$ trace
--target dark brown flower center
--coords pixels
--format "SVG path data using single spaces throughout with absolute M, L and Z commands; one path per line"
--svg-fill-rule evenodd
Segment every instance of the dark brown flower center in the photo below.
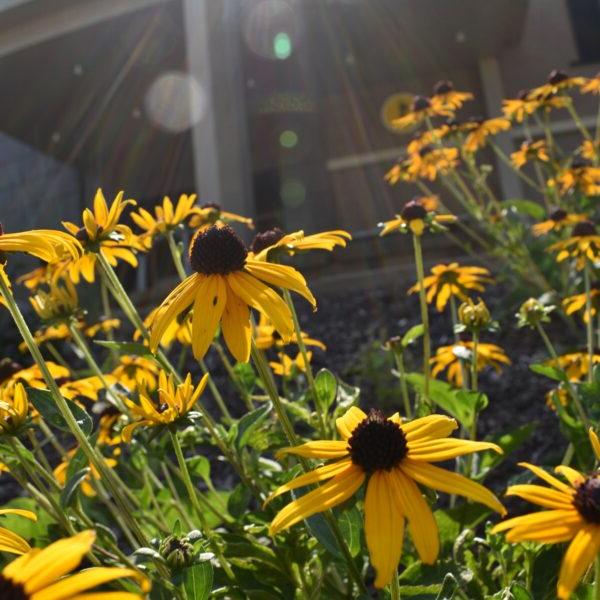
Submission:
M 414 199 L 406 203 L 401 213 L 401 217 L 408 222 L 413 220 L 422 219 L 426 218 L 427 212 L 420 201 Z
M 413 100 L 412 109 L 413 112 L 417 112 L 425 110 L 431 107 L 431 103 L 429 99 L 425 97 L 421 96 L 415 96 Z
M 355 428 L 351 437 L 348 442 L 350 455 L 353 463 L 362 468 L 365 472 L 370 473 L 380 470 L 390 470 L 399 464 L 407 453 L 407 441 L 399 425 L 385 418 L 381 411 L 372 409 L 367 417 Z
M 280 229 L 276 227 L 257 234 L 254 238 L 251 244 L 250 249 L 256 254 L 269 247 L 275 244 L 283 238 L 286 234 Z
M 23 369 L 23 366 L 16 362 L 8 358 L 0 360 L 0 383 L 2 383 L 8 379 L 13 375 L 19 371 Z
M 191 266 L 196 272 L 208 275 L 220 274 L 225 275 L 243 269 L 247 255 L 247 250 L 242 241 L 229 226 L 220 227 L 212 226 L 204 230 L 200 230 L 194 235 L 189 248 L 189 258 Z
M 434 95 L 441 95 L 446 94 L 454 90 L 454 87 L 452 82 L 448 80 L 441 80 L 435 84 L 433 89 Z
M 426 145 L 419 149 L 418 153 L 421 158 L 422 158 L 433 152 L 434 149 L 432 145 Z
M 27 600 L 31 597 L 26 593 L 22 584 L 16 583 L 0 574 L 0 598 L 3 600 Z
M 517 99 L 522 100 L 522 101 L 527 100 L 531 91 L 532 90 L 526 89 L 522 89 L 524 90 L 520 90 L 517 95 Z
M 572 234 L 573 237 L 579 237 L 592 236 L 597 234 L 596 228 L 593 222 L 589 221 L 582 221 L 576 225 L 573 229 Z
M 563 71 L 559 70 L 555 69 L 556 70 L 551 71 L 548 77 L 548 83 L 554 85 L 558 84 L 568 79 L 570 77 Z
M 563 221 L 567 216 L 567 212 L 563 209 L 556 209 L 556 210 L 552 212 L 549 216 L 550 220 L 557 222 Z
M 585 480 L 577 489 L 573 503 L 576 509 L 585 520 L 591 523 L 600 524 L 600 473 L 596 473 Z

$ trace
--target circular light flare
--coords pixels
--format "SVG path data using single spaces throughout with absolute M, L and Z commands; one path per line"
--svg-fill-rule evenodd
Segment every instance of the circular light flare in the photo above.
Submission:
M 280 32 L 275 35 L 273 42 L 273 50 L 276 57 L 280 60 L 286 60 L 291 55 L 292 51 L 292 43 L 289 35 L 285 32 Z
M 304 184 L 301 180 L 293 178 L 288 178 L 283 181 L 280 190 L 280 196 L 284 207 L 292 209 L 300 207 L 305 202 L 306 196 L 306 188 Z
M 259 0 L 248 12 L 243 23 L 243 37 L 248 48 L 257 55 L 263 58 L 274 60 L 286 60 L 291 54 L 296 44 L 298 28 L 296 15 L 288 2 L 283 0 Z
M 164 73 L 154 80 L 146 93 L 144 101 L 146 113 L 153 123 L 162 129 L 172 133 L 180 133 L 190 128 L 198 122 L 205 113 L 207 104 L 206 94 L 196 79 L 187 73 L 176 71 Z
M 292 149 L 297 145 L 298 141 L 298 136 L 296 132 L 292 130 L 284 130 L 279 137 L 279 142 L 281 146 L 287 149 Z

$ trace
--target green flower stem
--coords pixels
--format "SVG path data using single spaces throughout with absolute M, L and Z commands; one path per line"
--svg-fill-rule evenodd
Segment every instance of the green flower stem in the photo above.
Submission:
M 272 402 L 289 444 L 293 446 L 299 445 L 299 441 L 283 405 L 280 399 L 272 372 L 265 358 L 263 353 L 256 345 L 254 338 L 251 339 L 251 356 L 261 379 L 266 388 L 269 397 Z M 323 513 L 345 558 L 351 576 L 361 591 L 366 593 L 366 588 L 361 575 L 351 554 L 337 522 L 331 510 L 328 510 Z M 308 461 L 299 457 L 299 461 L 304 471 L 308 472 L 310 468 Z
M 308 384 L 319 420 L 319 425 L 320 435 L 326 438 L 328 435 L 328 431 L 325 417 L 319 409 L 317 401 L 317 393 L 312 369 L 305 344 L 302 336 L 302 332 L 297 313 L 293 300 L 288 289 L 282 289 L 283 297 L 291 312 L 293 321 L 296 339 L 296 343 L 301 354 L 305 365 L 305 372 Z
M 429 319 L 425 288 L 423 284 L 424 278 L 424 273 L 422 249 L 420 237 L 413 233 L 413 241 L 415 262 L 419 287 L 419 295 L 421 315 L 421 319 L 423 326 L 423 363 L 424 383 L 423 396 L 427 407 L 431 408 L 429 396 L 430 367 L 431 351 L 431 343 L 429 327 Z
M 188 512 L 183 507 L 184 505 L 180 497 L 166 464 L 162 463 L 161 467 L 164 477 L 172 496 L 172 505 L 179 514 L 189 530 L 195 529 L 195 524 L 190 518 Z
M 50 372 L 13 296 L 4 279 L 0 276 L 0 291 L 8 309 L 16 325 L 32 356 L 39 367 L 45 382 L 55 401 L 61 415 L 91 464 L 95 467 L 109 488 L 111 494 L 121 513 L 131 529 L 135 534 L 136 541 L 142 546 L 147 546 L 149 542 L 131 514 L 122 489 L 118 484 L 113 473 L 104 460 L 103 456 L 91 445 L 87 436 L 82 430 L 71 412 L 56 383 Z
M 401 351 L 395 351 L 393 352 L 397 370 L 400 376 L 400 384 L 403 403 L 404 404 L 405 416 L 408 420 L 412 420 L 413 417 L 408 388 L 406 381 L 406 373 L 403 354 Z
M 588 382 L 593 382 L 594 352 L 594 345 L 593 324 L 592 305 L 589 261 L 585 258 L 584 275 L 584 280 L 586 300 L 586 309 L 587 321 L 586 325 L 588 358 L 589 362 L 588 375 Z
M 233 420 L 233 419 L 230 413 L 222 396 L 214 382 L 210 376 L 207 365 L 203 359 L 199 359 L 198 361 L 204 374 L 209 374 L 208 385 L 215 400 L 225 420 L 230 424 Z
M 31 444 L 33 453 L 35 457 L 36 456 L 46 472 L 52 474 L 53 470 L 48 461 L 44 453 L 41 445 L 32 429 L 27 429 L 27 436 Z
M 178 275 L 182 281 L 187 278 L 187 274 L 181 258 L 181 253 L 178 248 L 172 230 L 168 230 L 166 233 L 166 236 L 173 262 L 177 271 Z
M 493 149 L 495 153 L 500 159 L 503 162 L 521 179 L 528 185 L 532 188 L 540 193 L 544 193 L 544 189 L 541 187 L 533 180 L 519 169 L 516 169 L 509 157 L 507 156 L 495 142 L 488 138 L 488 143 Z
M 253 411 L 255 407 L 252 401 L 251 396 L 244 388 L 235 372 L 234 368 L 223 347 L 218 340 L 214 340 L 213 345 L 219 356 L 225 368 L 237 389 L 248 410 Z
M 478 364 L 477 366 L 478 357 L 479 331 L 473 331 L 472 336 L 473 347 L 472 351 L 470 368 L 471 372 L 471 390 L 478 393 Z M 477 440 L 478 413 L 476 411 L 473 417 L 473 422 L 469 430 L 469 439 L 473 441 Z M 474 459 L 474 454 L 467 455 L 466 470 L 467 476 L 472 476 L 476 474 L 473 473 Z
M 172 445 L 175 452 L 182 477 L 185 486 L 191 503 L 198 517 L 202 531 L 221 566 L 229 579 L 233 581 L 235 577 L 228 562 L 224 556 L 220 547 L 206 521 L 203 510 L 199 503 L 198 496 L 189 472 L 176 432 L 169 427 L 169 433 Z
M 72 368 L 68 364 L 51 341 L 46 341 L 45 344 L 46 349 L 48 350 L 54 360 L 59 364 L 65 368 L 72 374 L 73 372 Z
M 101 277 L 100 280 L 100 290 L 102 306 L 103 313 L 104 317 L 108 319 L 112 318 L 112 312 L 110 304 L 109 291 L 106 284 L 105 278 Z M 108 341 L 114 341 L 114 334 L 112 328 L 109 328 L 106 333 Z
M 456 329 L 458 322 L 458 315 L 455 296 L 451 293 L 450 298 L 451 315 L 453 332 L 455 343 L 457 345 L 460 341 L 460 337 Z M 461 370 L 462 382 L 462 388 L 466 390 L 468 385 L 468 378 L 464 360 L 462 358 L 458 357 L 459 362 Z
M 590 133 L 577 112 L 571 99 L 568 103 L 566 107 L 572 118 L 574 122 L 584 138 L 589 141 L 593 142 L 592 137 Z
M 390 600 L 400 600 L 401 598 L 400 588 L 398 576 L 397 572 L 395 572 L 392 578 L 390 585 Z
M 67 457 L 67 453 L 66 449 L 62 446 L 50 428 L 40 416 L 39 425 L 40 429 L 47 439 L 52 445 L 59 455 L 63 459 Z
M 569 379 L 565 382 L 568 389 L 578 414 L 587 431 L 592 425 L 591 424 L 583 407 L 579 398 L 577 390 Z M 542 325 L 538 321 L 536 328 L 544 343 L 549 354 L 556 363 L 558 362 L 558 356 L 554 347 L 550 339 L 546 333 Z
M 100 380 L 106 391 L 106 397 L 107 401 L 121 412 L 127 415 L 130 415 L 129 411 L 123 402 L 111 389 L 111 387 L 107 381 L 104 374 L 94 358 L 85 339 L 73 321 L 69 321 L 67 325 L 75 343 L 81 351 L 84 356 L 85 360 L 92 371 Z

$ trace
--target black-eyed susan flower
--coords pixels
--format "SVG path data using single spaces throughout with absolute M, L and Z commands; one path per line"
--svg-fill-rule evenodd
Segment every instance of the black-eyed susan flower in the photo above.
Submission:
M 597 161 L 600 156 L 600 143 L 594 140 L 589 139 L 583 141 L 581 145 L 577 150 L 581 157 L 592 162 Z
M 469 291 L 484 292 L 485 284 L 494 282 L 487 268 L 472 266 L 461 266 L 455 262 L 447 265 L 435 265 L 431 270 L 431 275 L 425 277 L 422 284 L 427 291 L 426 301 L 431 304 L 435 299 L 437 311 L 442 312 L 452 296 L 462 301 L 467 300 Z M 408 294 L 417 292 L 421 289 L 418 282 L 408 290 Z
M 462 361 L 468 364 L 472 359 L 474 346 L 472 341 L 461 341 L 455 344 L 440 347 L 436 350 L 436 354 L 431 358 L 432 370 L 432 376 L 436 377 L 441 373 L 447 369 L 446 376 L 447 380 L 460 388 L 463 384 L 463 380 L 461 362 Z M 477 345 L 477 371 L 481 372 L 488 367 L 492 367 L 497 373 L 501 372 L 503 365 L 510 365 L 511 361 L 500 346 L 494 344 L 479 342 Z
M 131 213 L 131 217 L 135 224 L 145 232 L 141 235 L 147 236 L 151 239 L 157 235 L 164 234 L 177 228 L 198 211 L 194 206 L 196 199 L 196 194 L 181 194 L 175 206 L 169 197 L 165 196 L 161 204 L 154 207 L 154 214 L 141 207 L 136 211 Z
M 409 142 L 406 148 L 407 154 L 410 155 L 417 153 L 425 147 L 434 145 L 440 141 L 448 135 L 457 129 L 453 126 L 452 126 L 447 123 L 454 123 L 454 121 L 449 121 L 440 126 L 421 132 Z
M 511 125 L 510 120 L 500 117 L 489 119 L 478 118 L 469 120 L 466 126 L 468 133 L 462 147 L 464 152 L 469 153 L 473 153 L 485 146 L 488 137 L 510 129 Z
M 557 584 L 557 597 L 561 600 L 567 600 L 575 590 L 578 584 L 600 550 L 600 474 L 595 472 L 587 476 L 568 466 L 562 465 L 555 468 L 555 472 L 563 476 L 567 483 L 551 475 L 543 469 L 528 463 L 518 463 L 523 467 L 528 469 L 551 487 L 529 484 L 509 486 L 507 495 L 517 496 L 547 510 L 515 517 L 502 522 L 493 528 L 493 533 L 506 532 L 507 541 L 515 543 L 529 541 L 540 543 L 559 543 L 570 542 L 562 561 Z
M 95 280 L 95 270 L 97 259 L 97 254 L 101 253 L 111 266 L 116 266 L 118 260 L 123 260 L 133 266 L 137 266 L 136 252 L 148 250 L 147 246 L 132 231 L 130 227 L 119 222 L 124 211 L 128 205 L 135 205 L 136 201 L 132 199 L 125 199 L 122 191 L 118 193 L 109 208 L 102 192 L 98 188 L 93 203 L 93 209 L 85 208 L 82 216 L 83 224 L 82 228 L 71 222 L 63 222 L 63 226 L 81 243 L 86 251 L 84 255 L 75 260 L 65 260 L 54 267 L 59 274 L 66 273 L 74 283 L 78 283 L 81 276 L 90 283 Z
M 6 528 L 0 527 L 0 552 L 9 552 L 9 553 L 21 555 L 31 551 L 31 548 L 28 542 L 20 536 Z M 30 511 L 22 509 L 4 508 L 6 509 L 0 509 L 0 515 L 15 515 L 23 517 L 35 522 L 37 518 L 36 514 Z M 8 596 L 7 600 L 12 600 L 12 598 Z
M 60 323 L 56 324 L 48 324 L 43 326 L 34 332 L 34 340 L 37 345 L 58 340 L 65 340 L 71 338 L 71 333 L 68 326 L 64 323 Z M 23 353 L 28 352 L 28 346 L 24 341 L 19 344 L 19 351 Z
M 590 93 L 596 95 L 600 95 L 600 73 L 598 73 L 592 78 L 588 78 L 585 82 L 580 88 L 581 93 L 585 94 Z
M 3 568 L 0 574 L 0 596 L 8 600 L 117 600 L 140 600 L 150 588 L 150 582 L 137 571 L 132 569 L 116 567 L 94 567 L 71 574 L 94 544 L 96 534 L 92 531 L 85 531 L 71 537 L 61 539 L 42 549 L 34 549 L 17 558 Z M 89 590 L 121 578 L 135 579 L 144 594 L 139 593 L 110 591 L 89 593 Z
M 347 242 L 353 238 L 348 232 L 341 230 L 333 230 L 307 235 L 301 230 L 286 235 L 280 228 L 275 228 L 259 233 L 255 236 L 250 246 L 253 259 L 264 261 L 269 259 L 270 255 L 280 252 L 285 254 L 293 255 L 297 252 L 313 250 L 322 250 L 331 251 L 337 246 L 346 247 Z
M 592 319 L 598 312 L 600 308 L 600 282 L 594 282 L 591 286 L 590 295 L 591 304 L 589 313 L 586 308 L 587 297 L 585 293 L 577 294 L 564 298 L 562 302 L 565 312 L 569 315 L 583 310 L 583 319 L 586 324 L 589 320 L 591 315 Z
M 65 398 L 72 400 L 83 398 L 93 401 L 97 401 L 99 397 L 99 392 L 104 389 L 104 382 L 109 385 L 114 385 L 117 381 L 113 375 L 109 374 L 105 374 L 101 380 L 99 376 L 91 376 L 73 380 L 65 379 L 61 379 L 57 380 L 61 394 Z
M 270 320 L 264 314 L 260 314 L 258 325 L 255 326 L 254 337 L 257 347 L 262 350 L 266 350 L 273 347 L 282 348 L 286 345 Z M 319 340 L 312 338 L 307 332 L 301 332 L 302 340 L 305 346 L 311 346 L 320 348 L 322 350 L 326 350 L 326 345 Z M 297 339 L 294 331 L 289 343 L 293 344 L 297 344 Z
M 583 221 L 575 225 L 573 229 L 570 237 L 551 245 L 547 251 L 557 252 L 556 261 L 559 263 L 570 258 L 575 260 L 575 265 L 578 270 L 582 270 L 585 266 L 586 260 L 594 262 L 598 258 L 600 251 L 600 235 L 598 235 L 595 224 L 590 221 Z
M 286 492 L 329 479 L 325 484 L 295 500 L 278 512 L 270 526 L 270 534 L 274 535 L 315 514 L 345 502 L 367 481 L 365 500 L 365 534 L 371 562 L 376 570 L 375 586 L 381 588 L 388 584 L 396 572 L 402 550 L 405 518 L 420 559 L 430 565 L 437 559 L 439 548 L 438 529 L 432 513 L 417 484 L 448 493 L 461 495 L 484 504 L 501 514 L 505 513 L 504 507 L 489 490 L 465 477 L 430 464 L 479 451 L 490 449 L 501 452 L 499 447 L 491 443 L 447 438 L 457 427 L 456 420 L 440 415 L 433 415 L 402 424 L 398 413 L 387 419 L 379 410 L 372 410 L 368 415 L 355 406 L 336 422 L 341 441 L 314 441 L 281 450 L 279 455 L 291 454 L 309 458 L 335 460 L 281 486 L 270 495 L 269 500 Z
M 160 342 L 160 346 L 167 349 L 176 341 L 181 344 L 187 346 L 191 346 L 192 342 L 192 311 L 185 314 L 180 314 L 169 324 L 164 333 Z M 155 317 L 159 309 L 153 309 L 144 320 L 144 325 L 147 329 L 151 329 Z M 133 337 L 136 341 L 140 339 L 142 334 L 139 330 L 136 330 Z
M 45 264 L 32 270 L 17 278 L 17 283 L 25 285 L 25 287 L 31 291 L 35 291 L 40 285 L 49 283 L 52 279 L 52 264 Z
M 519 123 L 523 122 L 523 120 L 534 113 L 539 107 L 539 103 L 535 100 L 531 98 L 531 90 L 522 90 L 518 93 L 516 98 L 502 100 L 503 105 L 502 110 L 506 118 L 514 120 Z
M 72 282 L 68 279 L 64 279 L 51 282 L 48 290 L 38 290 L 34 295 L 29 298 L 31 304 L 38 317 L 43 321 L 65 321 L 74 316 L 78 309 L 79 303 L 77 292 Z
M 545 140 L 530 141 L 526 140 L 521 145 L 519 149 L 511 154 L 511 162 L 517 169 L 521 169 L 526 164 L 531 161 L 549 162 L 550 158 L 547 152 L 547 148 Z
M 27 386 L 42 389 L 46 389 L 46 384 L 40 368 L 37 364 L 23 368 L 19 365 L 15 363 L 15 367 L 11 368 L 10 372 L 6 373 L 4 378 L 0 380 L 3 386 L 13 386 L 20 382 Z M 45 361 L 46 366 L 50 373 L 54 379 L 68 378 L 70 375 L 69 369 L 52 361 Z
M 412 181 L 419 179 L 426 179 L 433 181 L 437 178 L 438 174 L 444 175 L 457 167 L 459 162 L 459 152 L 457 148 L 453 147 L 435 147 L 430 145 L 421 147 L 417 153 L 409 155 L 405 161 L 407 177 Z
M 559 368 L 565 372 L 569 380 L 575 382 L 582 381 L 588 376 L 589 372 L 590 359 L 588 352 L 572 352 L 558 356 L 557 359 L 549 359 L 544 364 Z M 593 354 L 593 365 L 600 364 L 600 354 Z
M 93 482 L 101 479 L 101 475 L 93 464 L 89 464 L 89 471 L 80 484 L 82 493 L 86 496 L 91 498 L 96 496 L 96 491 L 94 487 Z M 71 460 L 78 450 L 76 447 L 67 452 L 66 456 L 63 461 L 58 464 L 53 470 L 53 474 L 58 484 L 64 487 L 67 481 L 68 472 L 68 468 Z M 118 464 L 116 458 L 106 457 L 103 462 L 110 468 L 114 468 Z
M 526 327 L 534 328 L 538 326 L 542 323 L 550 322 L 550 314 L 556 307 L 551 304 L 547 304 L 536 298 L 531 297 L 522 303 L 517 314 L 515 315 L 517 318 L 517 325 L 519 328 Z
M 229 226 L 213 226 L 197 232 L 190 243 L 189 258 L 191 266 L 195 273 L 188 277 L 172 291 L 159 308 L 151 326 L 150 348 L 155 351 L 170 323 L 193 303 L 192 334 L 192 348 L 195 357 L 199 359 L 204 356 L 212 342 L 219 323 L 226 343 L 233 356 L 241 363 L 249 360 L 251 331 L 250 306 L 269 317 L 284 340 L 289 340 L 293 332 L 293 323 L 290 309 L 279 294 L 270 285 L 295 291 L 304 297 L 315 307 L 317 302 L 306 285 L 304 277 L 293 267 L 256 260 L 250 256 L 244 244 Z
M 28 254 L 49 263 L 55 263 L 67 256 L 74 260 L 81 256 L 82 248 L 78 241 L 67 234 L 59 231 L 42 229 L 16 233 L 5 233 L 0 225 L 0 253 L 5 254 L 18 252 Z M 1 263 L 7 259 L 3 257 Z
M 580 88 L 588 82 L 585 77 L 575 77 L 569 76 L 566 72 L 556 69 L 551 71 L 545 84 L 531 90 L 531 95 L 535 97 L 536 95 L 545 96 L 554 94 L 558 94 L 564 91 L 575 87 Z
M 126 388 L 131 391 L 137 391 L 141 385 L 150 390 L 155 390 L 160 369 L 154 360 L 142 356 L 128 355 L 119 356 L 119 363 L 113 370 L 111 374 L 115 380 Z
M 17 383 L 13 389 L 9 388 L 4 388 L 0 394 L 0 434 L 10 435 L 14 435 L 18 433 L 26 423 L 29 412 L 29 405 L 26 391 L 22 383 Z
M 280 356 L 280 361 L 277 362 L 273 361 L 269 363 L 275 375 L 282 377 L 289 377 L 293 376 L 297 373 L 305 373 L 307 368 L 303 355 L 299 352 L 295 358 L 293 359 L 283 352 Z M 312 352 L 308 350 L 307 354 L 308 362 L 310 363 L 312 356 Z
M 558 188 L 559 192 L 564 195 L 578 191 L 588 196 L 593 196 L 600 195 L 600 167 L 597 167 L 584 164 L 578 161 L 574 161 L 569 168 L 562 168 L 558 170 L 554 178 L 548 180 L 549 187 Z
M 462 329 L 476 334 L 482 330 L 491 328 L 493 325 L 490 312 L 485 303 L 480 297 L 476 304 L 472 298 L 467 298 L 467 300 L 461 303 L 458 308 L 457 313 L 459 323 Z M 457 325 L 457 330 L 460 328 Z
M 428 209 L 430 197 L 417 197 L 406 203 L 401 213 L 392 220 L 380 223 L 379 225 L 382 229 L 379 236 L 383 236 L 395 231 L 399 231 L 403 233 L 410 231 L 416 235 L 421 236 L 426 228 L 434 231 L 439 230 L 443 230 L 443 223 L 451 223 L 457 220 L 457 217 L 449 214 L 439 215 L 433 211 Z
M 411 110 L 406 114 L 392 121 L 392 126 L 398 129 L 404 129 L 422 122 L 427 119 L 438 116 L 444 116 L 448 117 L 452 116 L 453 111 L 446 107 L 442 107 L 439 103 L 434 103 L 427 97 L 417 95 L 413 99 Z
M 436 83 L 433 89 L 433 93 L 430 99 L 432 106 L 436 108 L 439 111 L 455 111 L 461 108 L 465 102 L 473 99 L 473 94 L 469 92 L 461 92 L 456 90 L 452 82 L 447 80 L 443 80 Z
M 205 374 L 198 385 L 194 387 L 189 373 L 182 384 L 175 384 L 172 374 L 167 376 L 162 370 L 159 377 L 158 394 L 158 402 L 154 402 L 146 389 L 142 385 L 139 395 L 139 404 L 127 399 L 126 403 L 131 413 L 137 420 L 127 425 L 122 431 L 122 440 L 130 443 L 134 429 L 142 426 L 152 427 L 170 425 L 175 423 L 189 412 L 205 389 L 208 379 L 208 374 Z
M 253 219 L 223 210 L 219 204 L 215 203 L 206 203 L 201 206 L 194 209 L 194 213 L 189 222 L 190 227 L 197 229 L 204 229 L 213 225 L 222 226 L 231 223 L 240 223 L 251 229 L 254 229 Z
M 99 333 L 103 333 L 105 334 L 120 328 L 121 327 L 121 323 L 120 319 L 112 317 L 101 317 L 98 322 L 90 325 L 85 326 L 83 330 L 84 335 L 88 337 L 93 338 Z
M 572 226 L 580 222 L 587 220 L 587 215 L 583 214 L 579 214 L 569 213 L 565 210 L 559 208 L 550 213 L 545 221 L 532 225 L 532 233 L 536 236 L 541 236 L 553 232 L 559 232 L 567 226 Z

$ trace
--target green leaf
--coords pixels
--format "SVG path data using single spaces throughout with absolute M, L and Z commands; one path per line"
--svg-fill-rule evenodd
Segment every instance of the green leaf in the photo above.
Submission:
M 317 514 L 310 517 L 305 521 L 308 528 L 311 533 L 319 542 L 331 555 L 341 559 L 343 558 L 336 540 L 331 528 L 322 514 Z
M 264 405 L 244 415 L 238 422 L 236 441 L 237 447 L 241 449 L 247 444 L 253 434 L 270 413 L 272 409 L 272 403 L 269 402 Z
M 486 407 L 488 403 L 487 396 L 483 393 L 453 388 L 449 383 L 433 379 L 429 380 L 429 396 L 437 405 L 459 421 L 465 428 L 470 428 L 474 421 L 475 415 Z M 416 389 L 419 393 L 423 393 L 424 385 L 424 376 L 419 373 L 408 373 L 406 377 L 407 382 Z
M 422 336 L 424 332 L 424 328 L 423 324 L 419 324 L 410 328 L 407 332 L 402 338 L 401 343 L 402 347 L 405 348 L 416 339 L 421 336 Z
M 229 497 L 227 503 L 227 507 L 228 511 L 233 517 L 238 518 L 242 516 L 246 511 L 251 500 L 252 492 L 247 487 L 242 484 L 238 484 Z
M 327 369 L 321 369 L 317 374 L 314 381 L 315 385 L 316 397 L 315 402 L 318 409 L 325 415 L 335 400 L 337 392 L 337 380 L 334 374 Z
M 251 364 L 247 363 L 237 363 L 233 368 L 239 382 L 247 393 L 251 394 L 255 388 L 257 376 Z
M 35 388 L 27 388 L 28 398 L 46 421 L 55 427 L 66 432 L 71 432 L 71 431 L 58 409 L 51 393 L 47 390 L 43 390 Z M 73 416 L 84 433 L 89 436 L 92 432 L 93 424 L 91 417 L 81 408 L 75 403 L 65 399 L 68 407 Z
M 509 454 L 513 452 L 526 441 L 528 440 L 535 428 L 535 423 L 529 423 L 497 436 L 493 436 L 490 440 L 500 446 L 503 450 L 505 454 L 498 454 L 494 452 L 486 452 L 481 455 L 480 464 L 481 478 L 485 477 L 489 472 L 493 468 L 502 462 Z
M 136 342 L 132 342 L 100 340 L 94 340 L 94 343 L 109 349 L 114 350 L 120 355 L 127 355 L 148 356 L 153 357 L 153 356 L 148 347 L 141 343 Z
M 205 481 L 210 481 L 210 462 L 204 455 L 198 455 L 186 460 L 186 463 L 191 474 L 199 476 Z
M 545 216 L 545 210 L 542 205 L 530 200 L 522 199 L 509 199 L 501 202 L 502 205 L 511 210 L 520 214 L 529 216 L 536 220 L 542 220 Z
M 353 557 L 357 556 L 361 548 L 361 535 L 363 519 L 360 512 L 356 506 L 342 512 L 338 520 L 339 525 L 343 536 L 346 541 L 351 554 Z
M 80 486 L 90 472 L 91 468 L 87 467 L 76 472 L 67 480 L 63 489 L 60 495 L 60 505 L 64 508 L 69 507 L 75 499 Z
M 536 373 L 557 381 L 561 381 L 565 382 L 569 380 L 568 379 L 566 373 L 560 369 L 547 365 L 538 363 L 530 365 L 530 370 Z

